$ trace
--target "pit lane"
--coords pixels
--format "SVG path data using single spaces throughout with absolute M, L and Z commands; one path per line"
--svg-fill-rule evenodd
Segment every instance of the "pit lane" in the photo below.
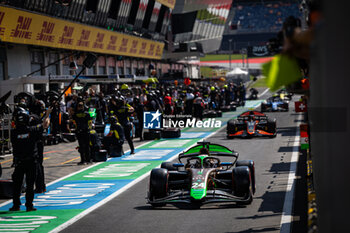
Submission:
M 207 140 L 221 144 L 234 149 L 240 153 L 240 159 L 253 159 L 256 164 L 256 174 L 257 190 L 253 203 L 249 206 L 244 207 L 235 205 L 209 205 L 203 206 L 197 210 L 185 205 L 176 207 L 168 205 L 162 208 L 154 209 L 146 203 L 146 197 L 148 182 L 148 177 L 127 190 L 115 198 L 68 227 L 61 232 L 188 232 L 279 232 L 281 227 L 281 220 L 289 174 L 290 162 L 293 151 L 297 125 L 300 121 L 299 114 L 294 113 L 293 103 L 290 103 L 290 112 L 284 113 L 267 113 L 269 117 L 277 119 L 278 134 L 275 139 L 264 138 L 242 139 L 226 139 L 226 133 L 224 128 Z

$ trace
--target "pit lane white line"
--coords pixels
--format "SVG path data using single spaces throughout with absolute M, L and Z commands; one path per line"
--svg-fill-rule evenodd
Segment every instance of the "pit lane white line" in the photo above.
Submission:
M 267 88 L 265 91 L 258 95 L 259 98 L 269 91 L 271 89 Z
M 283 233 L 288 233 L 291 231 L 292 221 L 292 214 L 294 198 L 296 178 L 296 172 L 299 155 L 300 135 L 299 137 L 300 132 L 298 127 L 297 130 L 295 138 L 294 137 L 293 151 L 290 163 L 290 171 L 289 173 L 285 196 L 283 208 L 283 214 L 281 218 L 281 222 L 280 224 L 281 228 L 280 232 Z M 302 116 L 302 114 L 301 113 L 298 117 L 298 121 L 300 121 Z

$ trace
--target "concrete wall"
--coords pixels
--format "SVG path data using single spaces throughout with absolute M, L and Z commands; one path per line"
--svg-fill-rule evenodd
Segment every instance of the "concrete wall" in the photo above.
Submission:
M 31 71 L 31 62 L 30 53 L 27 46 L 25 45 L 21 45 L 17 44 L 11 48 L 7 48 L 8 69 L 8 73 L 9 79 L 12 78 L 17 78 L 24 75 L 29 74 Z
M 348 232 L 350 227 L 349 216 L 350 201 L 349 194 L 350 189 L 349 174 L 349 169 L 350 159 L 349 154 L 350 130 L 350 110 L 349 91 L 350 83 L 349 72 L 350 34 L 347 32 L 350 27 L 349 13 L 350 5 L 350 1 L 342 1 L 341 4 L 333 4 L 335 2 L 323 0 L 323 5 L 325 21 L 316 27 L 315 37 L 315 42 L 312 46 L 311 68 L 310 79 L 310 89 L 309 114 L 311 133 L 311 152 L 313 160 L 314 179 L 316 194 L 318 217 L 318 233 L 341 232 Z

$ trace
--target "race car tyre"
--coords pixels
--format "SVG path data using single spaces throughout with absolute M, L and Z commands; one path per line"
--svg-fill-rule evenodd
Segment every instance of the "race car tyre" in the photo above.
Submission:
M 181 137 L 181 132 L 180 128 L 164 128 L 161 132 L 161 137 L 164 138 L 177 138 Z
M 277 136 L 276 128 L 277 130 L 276 123 L 276 119 L 272 120 L 268 120 L 267 124 L 268 130 L 269 133 L 273 133 L 274 134 L 269 137 L 273 138 Z
M 162 162 L 161 167 L 162 168 L 167 169 L 169 171 L 177 171 L 177 168 L 174 167 L 172 162 Z
M 143 136 L 144 140 L 151 140 L 160 139 L 161 137 L 161 133 L 158 131 L 151 130 L 149 131 L 144 132 Z
M 13 181 L 11 180 L 0 180 L 0 198 L 3 199 L 9 199 L 13 197 Z
M 261 112 L 265 112 L 266 110 L 266 105 L 265 104 L 261 104 Z
M 239 166 L 241 167 L 236 167 L 233 169 L 234 189 L 234 195 L 241 197 L 246 197 L 246 200 L 238 203 L 242 204 L 247 205 L 252 203 L 253 199 L 253 193 L 252 188 L 251 175 L 250 170 L 248 166 Z
M 229 120 L 227 124 L 227 138 L 230 139 L 235 138 L 231 136 L 228 135 L 234 133 L 235 133 L 236 129 L 235 131 L 236 127 L 236 121 L 234 120 Z
M 252 188 L 253 194 L 255 194 L 256 189 L 255 174 L 255 170 L 254 161 L 252 160 L 240 160 L 242 161 L 237 161 L 236 163 L 236 167 L 240 167 L 245 166 L 249 167 L 251 176 Z
M 216 112 L 217 117 L 222 117 L 222 111 L 218 110 Z
M 232 170 L 225 170 L 218 172 L 216 175 L 216 179 L 222 181 L 215 184 L 215 188 L 227 188 L 227 184 L 232 184 L 233 180 L 232 182 L 233 175 L 232 174 Z M 232 187 L 232 191 L 234 191 L 233 189 L 233 185 Z
M 209 111 L 204 111 L 203 113 L 203 117 L 206 118 L 213 118 L 217 117 L 217 113 L 213 110 L 207 110 Z
M 222 108 L 221 106 L 221 111 L 224 112 L 226 112 L 231 111 L 231 107 L 229 106 L 223 106 Z
M 236 125 L 236 121 L 234 120 L 229 120 L 227 124 L 227 131 L 233 132 L 235 129 Z
M 166 196 L 167 195 L 168 181 L 168 170 L 163 168 L 156 168 L 151 171 L 149 189 L 149 200 L 153 200 L 158 198 L 162 198 Z M 165 203 L 152 203 L 153 208 L 154 207 L 160 207 L 165 205 Z

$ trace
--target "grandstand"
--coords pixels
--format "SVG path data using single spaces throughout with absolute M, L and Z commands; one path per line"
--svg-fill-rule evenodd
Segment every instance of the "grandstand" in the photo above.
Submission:
M 249 32 L 277 32 L 281 30 L 284 19 L 289 16 L 301 17 L 299 10 L 298 3 L 286 2 L 270 2 L 266 3 L 261 2 L 257 3 L 238 3 L 235 7 L 235 15 L 233 20 L 231 24 L 231 29 L 236 31 L 240 33 Z
M 231 14 L 228 18 L 232 20 L 226 25 L 226 29 L 223 38 L 220 51 L 225 53 L 229 51 L 231 47 L 231 51 L 238 52 L 243 48 L 247 48 L 249 46 L 258 46 L 265 45 L 269 40 L 269 39 L 277 37 L 278 32 L 282 29 L 283 21 L 289 16 L 293 16 L 297 18 L 301 18 L 302 14 L 299 9 L 300 4 L 298 0 L 270 1 L 245 1 L 239 0 L 233 2 Z M 230 47 L 229 40 L 233 41 Z

